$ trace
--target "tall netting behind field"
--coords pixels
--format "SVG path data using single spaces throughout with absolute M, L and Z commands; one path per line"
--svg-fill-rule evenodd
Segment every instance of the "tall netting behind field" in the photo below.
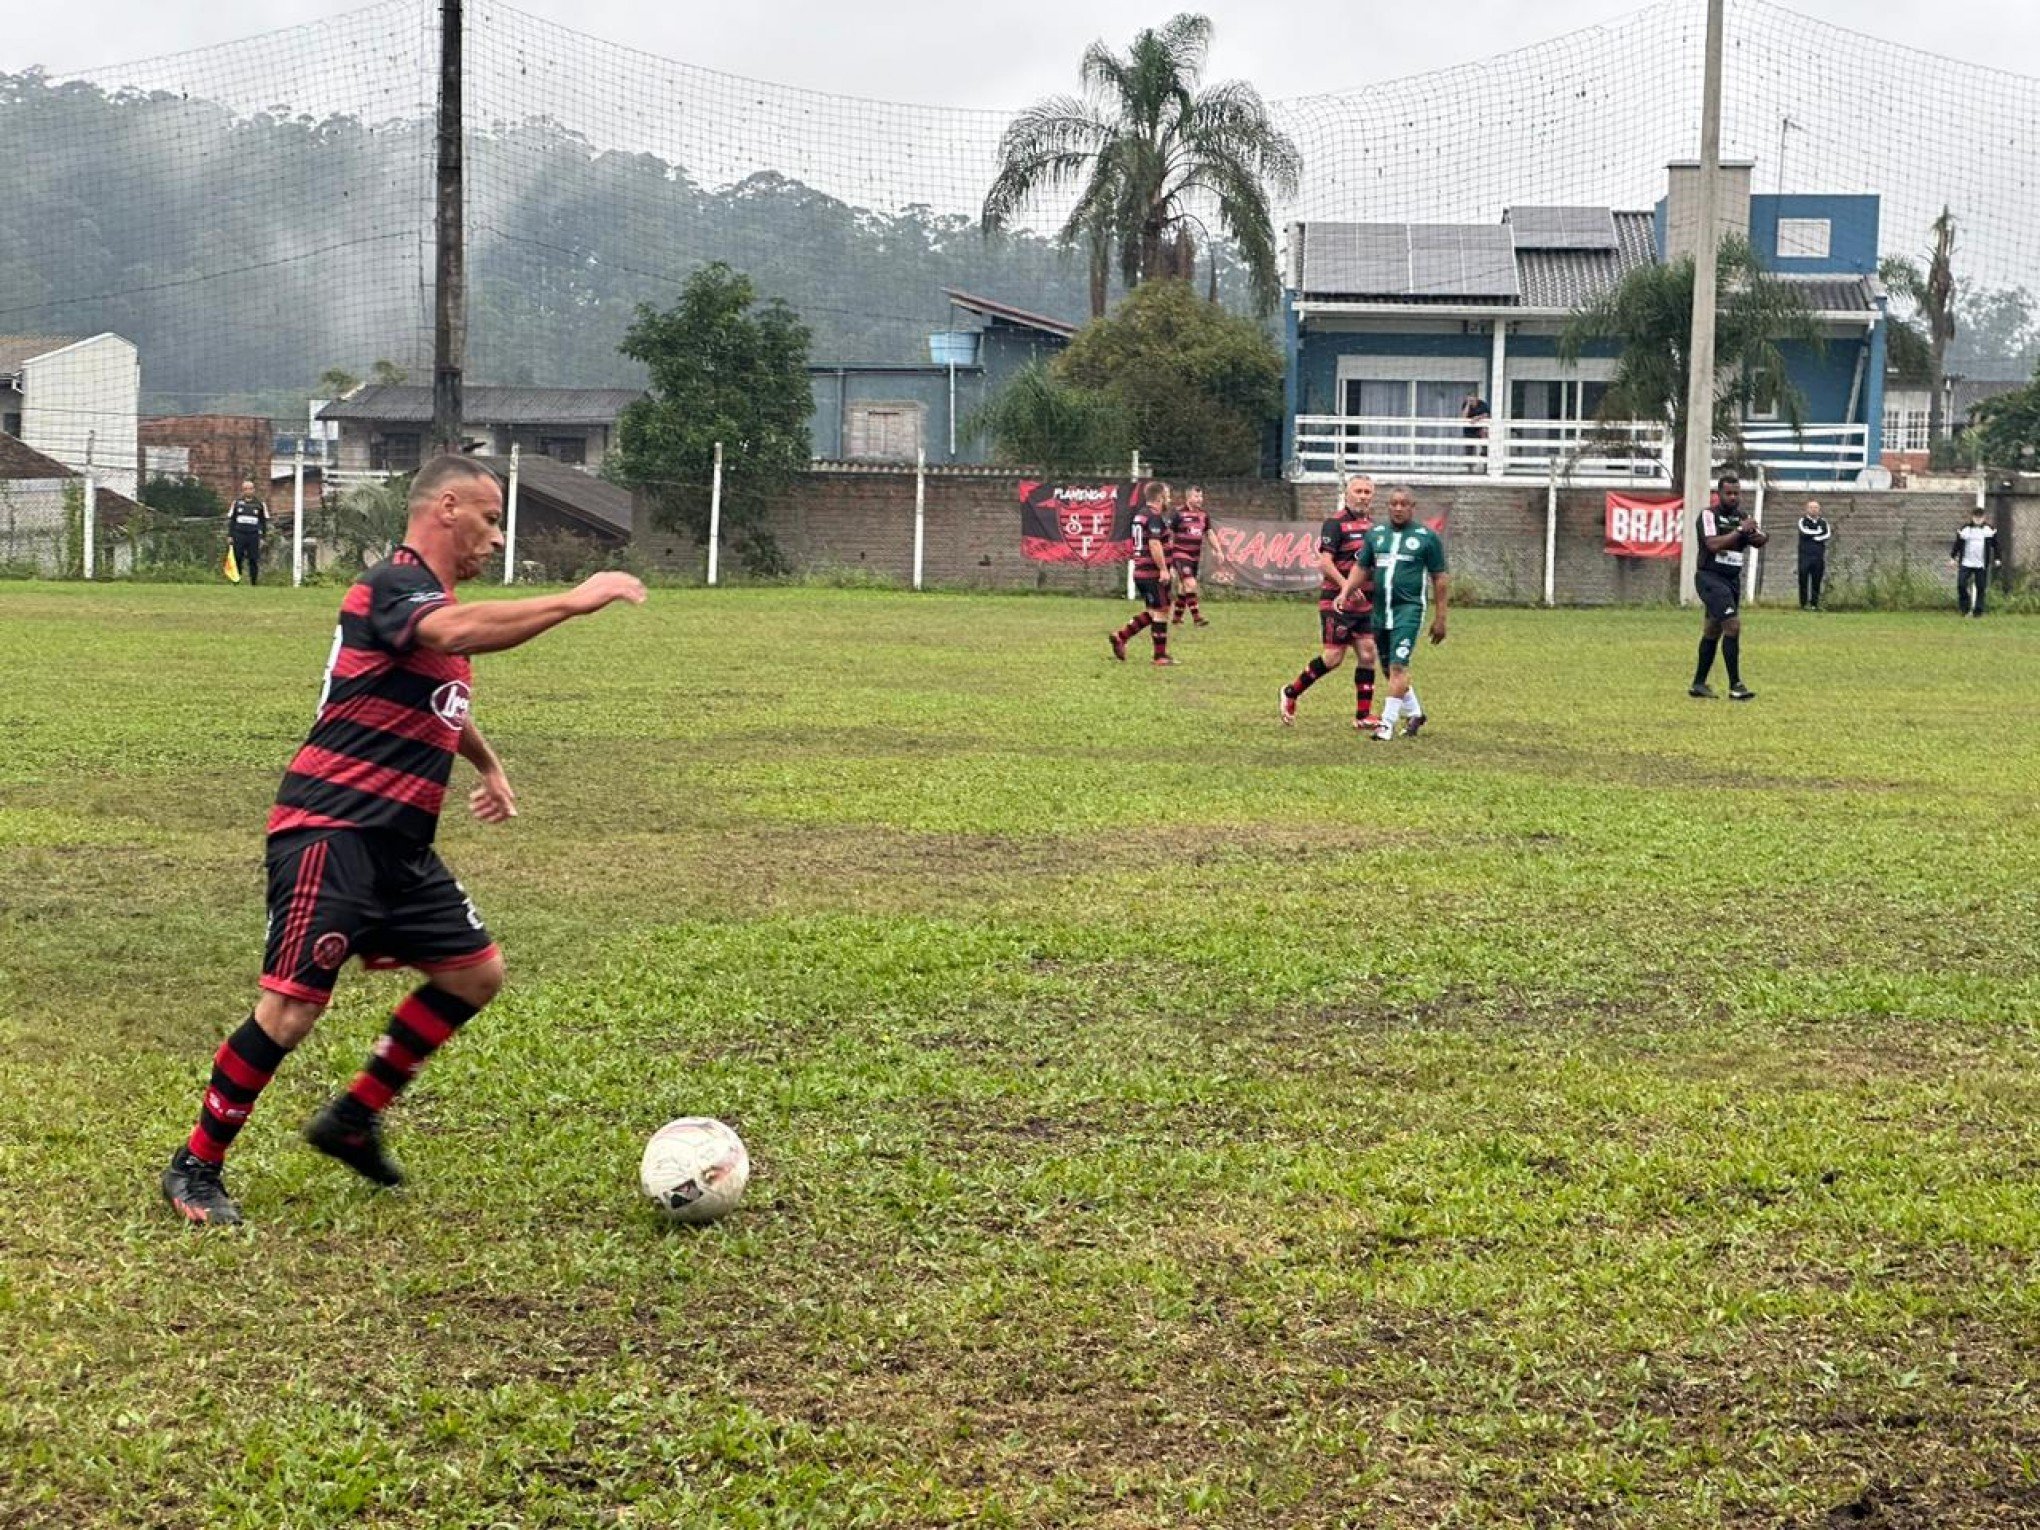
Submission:
M 0 334 L 86 335 L 111 330 L 135 342 L 141 352 L 144 412 L 176 413 L 225 408 L 300 413 L 313 381 L 330 366 L 365 372 L 377 358 L 429 375 L 436 12 L 411 0 L 389 0 L 366 10 L 225 45 L 63 78 L 33 71 L 0 79 Z
M 1086 265 L 1049 239 L 1066 209 L 1051 199 L 1026 210 L 1019 231 L 987 242 L 975 227 L 1009 111 L 895 105 L 736 78 L 587 37 L 490 0 L 469 0 L 466 61 L 471 381 L 587 385 L 635 380 L 614 349 L 639 301 L 666 302 L 700 262 L 724 259 L 804 314 L 820 361 L 913 361 L 950 316 L 942 288 L 954 286 L 1067 320 L 1088 312 Z M 63 76 L 0 76 L 0 332 L 120 332 L 141 345 L 146 409 L 263 408 L 291 415 L 328 366 L 360 373 L 385 358 L 422 381 L 429 370 L 436 3 L 391 0 L 329 21 L 178 57 Z M 2028 365 L 2039 356 L 2040 79 L 1964 64 L 1810 20 L 1760 0 L 1730 0 L 1724 150 L 1756 161 L 1755 189 L 1878 193 L 1886 252 L 1922 256 L 1944 205 L 1959 225 L 1955 274 L 1966 290 L 1954 360 L 1979 372 Z M 1271 105 L 1304 159 L 1303 183 L 1278 218 L 1490 222 L 1514 202 L 1648 207 L 1662 191 L 1665 162 L 1696 150 L 1702 0 L 1668 0 L 1627 18 L 1474 64 Z M 1230 269 L 1220 290 L 1245 293 Z

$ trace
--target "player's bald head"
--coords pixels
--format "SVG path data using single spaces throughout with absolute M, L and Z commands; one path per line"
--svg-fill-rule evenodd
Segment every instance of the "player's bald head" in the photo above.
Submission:
M 496 487 L 500 494 L 500 481 L 494 471 L 484 463 L 470 457 L 448 453 L 434 456 L 423 465 L 413 479 L 408 497 L 408 509 L 413 516 L 437 503 L 449 489 L 458 494 L 485 484 Z

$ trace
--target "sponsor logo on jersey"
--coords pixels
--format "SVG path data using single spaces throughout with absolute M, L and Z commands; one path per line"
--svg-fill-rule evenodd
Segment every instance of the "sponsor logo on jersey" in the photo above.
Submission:
M 431 699 L 432 710 L 445 725 L 456 731 L 462 730 L 468 721 L 471 711 L 471 690 L 468 683 L 456 680 L 444 683 L 433 692 Z

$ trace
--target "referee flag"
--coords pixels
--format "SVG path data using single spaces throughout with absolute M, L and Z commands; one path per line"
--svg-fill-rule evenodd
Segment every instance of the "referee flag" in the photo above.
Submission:
M 236 583 L 240 582 L 241 576 L 233 549 L 230 545 L 225 554 L 222 566 L 222 574 L 228 581 Z

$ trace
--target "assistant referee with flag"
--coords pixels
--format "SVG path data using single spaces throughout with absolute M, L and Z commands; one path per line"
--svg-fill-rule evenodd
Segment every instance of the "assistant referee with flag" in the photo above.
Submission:
M 240 493 L 229 509 L 227 517 L 231 551 L 235 565 L 251 585 L 259 583 L 259 565 L 262 539 L 268 529 L 269 515 L 265 502 L 255 495 L 253 480 L 243 480 Z

